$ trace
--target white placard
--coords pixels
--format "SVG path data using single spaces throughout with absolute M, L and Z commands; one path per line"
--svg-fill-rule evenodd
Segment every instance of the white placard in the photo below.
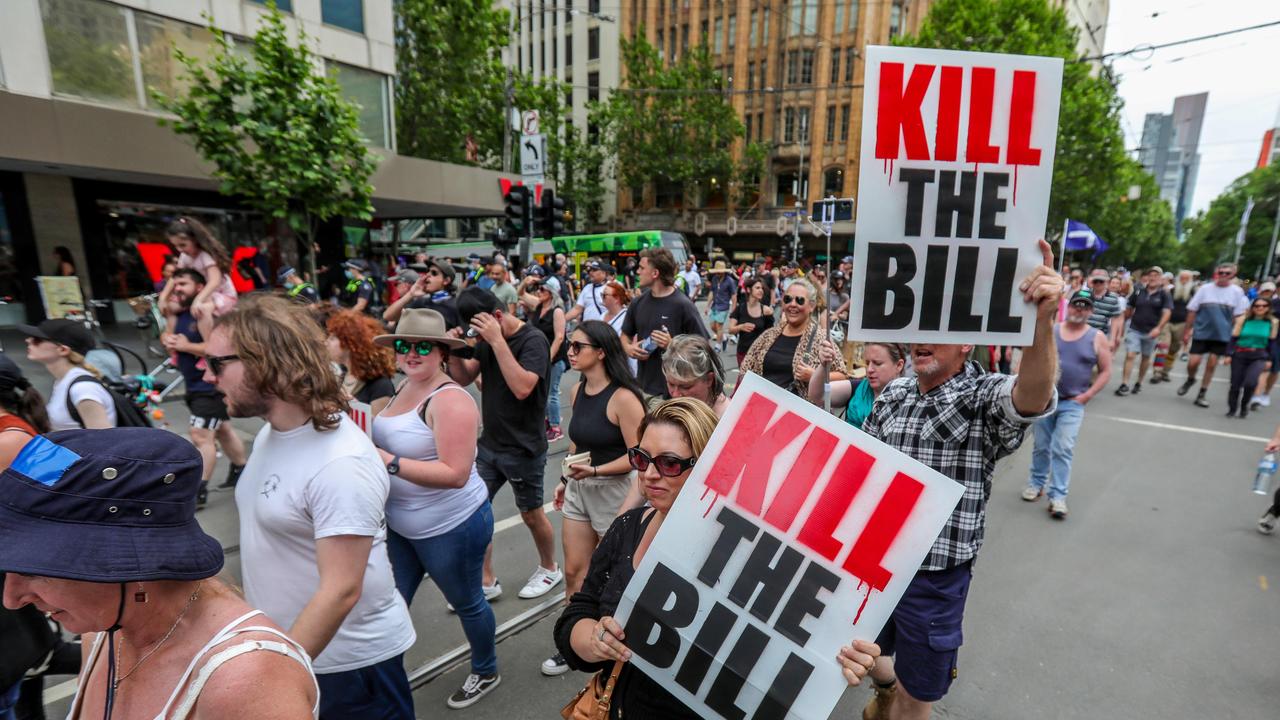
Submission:
M 616 613 L 633 654 L 631 662 L 703 717 L 814 720 L 828 718 L 847 686 L 836 659 L 839 648 L 856 638 L 875 639 L 962 495 L 962 486 L 752 373 L 741 381 L 725 414 L 628 585 Z
M 372 437 L 372 422 L 373 418 L 370 404 L 352 400 L 348 404 L 348 415 L 360 428 L 364 432 L 370 437 Z
M 1044 236 L 1051 186 L 1061 89 L 1062 59 L 1054 58 L 895 47 L 867 47 L 855 253 L 856 265 L 851 289 L 850 340 L 1030 346 L 1035 326 L 1034 306 L 1023 301 L 1018 285 L 1043 260 L 1037 241 Z

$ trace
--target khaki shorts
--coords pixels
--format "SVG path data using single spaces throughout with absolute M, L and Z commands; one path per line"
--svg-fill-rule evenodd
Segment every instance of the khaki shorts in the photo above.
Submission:
M 561 514 L 566 518 L 583 522 L 589 522 L 598 535 L 603 536 L 613 522 L 630 489 L 632 481 L 631 473 L 620 475 L 594 477 L 577 480 L 570 479 L 565 490 L 565 498 Z

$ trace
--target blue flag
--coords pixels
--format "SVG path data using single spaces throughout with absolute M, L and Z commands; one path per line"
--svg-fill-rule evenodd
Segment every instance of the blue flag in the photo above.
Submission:
M 1064 243 L 1064 251 L 1093 250 L 1093 258 L 1108 250 L 1109 246 L 1102 238 L 1084 223 L 1068 219 Z

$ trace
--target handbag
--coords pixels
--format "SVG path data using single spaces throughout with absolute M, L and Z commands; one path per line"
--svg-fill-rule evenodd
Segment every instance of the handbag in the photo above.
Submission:
M 561 711 L 561 715 L 564 720 L 608 720 L 613 692 L 624 662 L 618 659 L 609 675 L 605 676 L 604 671 L 600 671 L 590 679 L 586 685 Z
M 590 460 L 590 452 L 584 452 L 568 455 L 562 459 L 561 477 L 570 478 L 570 466 L 577 464 L 587 464 Z

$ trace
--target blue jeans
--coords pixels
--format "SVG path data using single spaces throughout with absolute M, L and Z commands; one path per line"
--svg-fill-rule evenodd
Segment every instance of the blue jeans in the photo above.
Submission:
M 1034 444 L 1029 485 L 1040 490 L 1048 483 L 1048 496 L 1050 500 L 1066 498 L 1068 491 L 1075 442 L 1084 417 L 1084 405 L 1072 400 L 1059 400 L 1056 411 L 1051 415 L 1034 423 Z
M 408 539 L 388 529 L 387 547 L 396 587 L 407 603 L 411 603 L 425 573 L 431 578 L 457 613 L 470 646 L 472 672 L 481 675 L 497 673 L 495 616 L 484 596 L 482 573 L 484 555 L 493 535 L 493 517 L 490 503 L 485 502 L 471 517 L 455 528 L 441 535 L 420 539 Z
M 551 426 L 556 427 L 561 426 L 560 380 L 566 369 L 566 361 L 558 360 L 550 365 L 548 381 L 549 392 L 546 409 L 546 417 Z
M 0 720 L 13 720 L 16 716 L 13 710 L 18 701 L 20 693 L 21 681 L 7 690 L 0 687 Z
M 404 666 L 404 655 L 400 654 L 376 664 L 347 671 L 315 675 L 320 691 L 320 720 L 348 720 L 356 718 L 363 720 L 414 720 L 415 716 L 412 694 Z

